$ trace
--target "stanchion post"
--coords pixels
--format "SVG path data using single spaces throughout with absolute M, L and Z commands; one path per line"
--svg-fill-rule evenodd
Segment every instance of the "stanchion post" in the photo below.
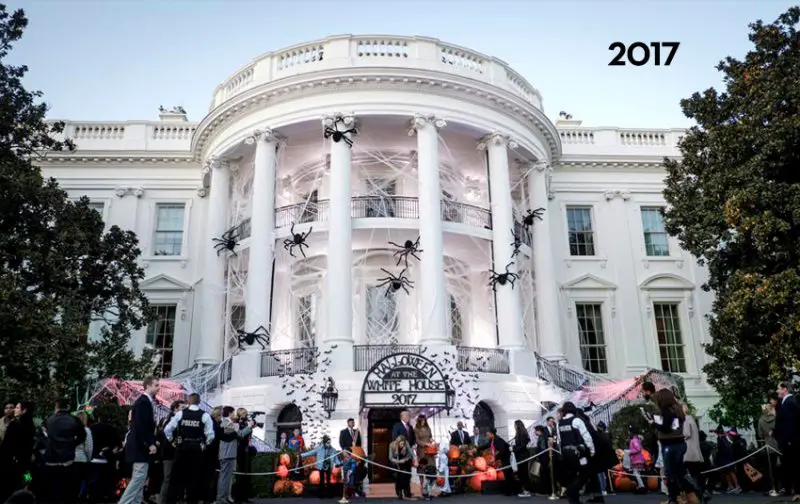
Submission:
M 547 500 L 558 500 L 558 496 L 556 495 L 555 488 L 554 470 L 553 457 L 553 449 L 551 446 L 549 449 L 549 466 L 550 471 L 551 493 Z

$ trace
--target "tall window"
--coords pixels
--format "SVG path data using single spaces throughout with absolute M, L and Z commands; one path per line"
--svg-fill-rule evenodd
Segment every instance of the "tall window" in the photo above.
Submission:
M 176 316 L 176 305 L 154 305 L 155 315 L 155 319 L 148 324 L 147 331 L 146 342 L 154 348 L 160 355 L 158 364 L 156 370 L 156 374 L 162 377 L 166 377 L 170 376 L 172 370 L 174 337 Z
M 576 316 L 578 324 L 579 345 L 583 368 L 591 373 L 608 373 L 608 368 L 602 314 L 602 305 L 598 303 L 576 303 Z
M 450 328 L 451 334 L 451 344 L 458 346 L 463 344 L 464 337 L 463 322 L 462 314 L 456 299 L 453 295 L 449 295 Z
M 592 222 L 591 207 L 567 207 L 568 232 L 570 253 L 571 256 L 595 256 L 595 247 L 594 234 Z
M 396 210 L 394 197 L 397 191 L 395 180 L 379 179 L 368 179 L 367 184 L 369 195 L 366 211 L 366 217 L 380 218 L 381 217 L 394 217 Z
M 300 347 L 307 348 L 314 347 L 316 340 L 316 297 L 313 293 L 297 298 L 297 306 L 296 321 L 297 339 Z
M 394 291 L 387 291 L 386 286 L 380 287 L 372 286 L 368 286 L 366 290 L 367 326 L 367 340 L 369 344 L 381 345 L 384 344 L 396 344 L 398 341 L 398 334 L 397 302 Z
M 164 256 L 181 256 L 182 250 L 184 227 L 185 204 L 166 203 L 157 205 L 156 227 L 154 237 L 153 255 Z
M 643 234 L 647 256 L 669 256 L 668 236 L 665 229 L 663 218 L 662 209 L 658 207 L 643 207 L 641 210 Z
M 231 306 L 230 310 L 230 314 L 231 326 L 235 331 L 239 331 L 244 330 L 245 326 L 246 315 L 246 311 L 245 306 L 240 304 L 236 304 Z
M 92 209 L 98 212 L 102 218 L 104 213 L 105 203 L 101 201 L 91 201 L 88 206 Z
M 678 303 L 654 303 L 653 308 L 654 312 L 659 350 L 661 361 L 662 370 L 670 372 L 682 373 L 686 373 L 686 361 L 684 353 L 684 345 L 682 341 Z

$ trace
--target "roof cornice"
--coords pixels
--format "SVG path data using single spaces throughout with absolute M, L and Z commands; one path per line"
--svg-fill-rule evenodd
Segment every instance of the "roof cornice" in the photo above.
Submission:
M 197 161 L 190 152 L 127 151 L 85 151 L 80 150 L 73 152 L 49 152 L 46 157 L 36 160 L 34 164 L 41 166 L 48 166 L 70 164 L 122 164 L 126 165 L 135 164 L 159 164 L 190 165 L 196 167 Z

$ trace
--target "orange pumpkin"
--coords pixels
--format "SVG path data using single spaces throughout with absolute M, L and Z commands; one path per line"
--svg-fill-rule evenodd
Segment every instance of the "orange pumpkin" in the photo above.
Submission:
M 362 447 L 353 447 L 350 451 L 357 457 L 364 458 L 366 457 L 366 454 Z
M 299 496 L 303 494 L 304 486 L 302 482 L 296 481 L 292 483 L 292 493 L 295 495 Z
M 487 468 L 487 461 L 482 457 L 476 457 L 473 462 L 475 469 L 481 472 L 484 472 Z
M 505 474 L 503 471 L 500 471 L 496 472 L 496 480 L 499 481 L 504 481 L 505 479 Z
M 306 466 L 315 464 L 316 462 L 316 457 L 312 456 L 311 456 L 304 459 L 302 465 Z
M 450 447 L 448 453 L 448 458 L 451 460 L 457 460 L 460 456 L 460 451 L 458 447 L 454 445 Z
M 646 477 L 646 487 L 651 491 L 658 491 L 660 486 L 660 480 L 659 482 L 660 477 L 656 476 L 650 476 Z
M 277 468 L 276 473 L 279 478 L 283 479 L 287 478 L 289 473 L 288 469 L 285 465 L 281 465 Z
M 486 479 L 486 475 L 482 473 L 478 473 L 469 478 L 468 486 L 470 490 L 476 492 L 481 492 L 483 483 Z
M 287 453 L 281 453 L 279 459 L 279 465 L 283 465 L 286 466 L 290 465 L 291 461 L 291 456 Z
M 309 483 L 312 485 L 319 485 L 320 481 L 320 472 L 317 470 L 313 470 L 309 475 Z
M 438 448 L 433 442 L 425 447 L 424 452 L 426 455 L 433 456 L 437 455 L 438 451 Z
M 485 471 L 486 479 L 489 481 L 495 481 L 497 478 L 498 473 L 497 472 L 495 468 L 490 467 Z
M 621 492 L 631 492 L 635 489 L 635 485 L 633 481 L 627 477 L 623 475 L 619 475 L 614 479 L 614 484 L 616 491 Z
M 490 467 L 495 467 L 495 463 L 496 463 L 495 457 L 490 453 L 486 453 L 483 457 L 486 461 L 487 465 Z
M 436 480 L 436 486 L 441 487 L 443 487 L 445 484 L 445 478 L 441 476 L 438 476 Z
M 331 472 L 332 477 L 334 476 L 338 477 L 341 473 L 341 467 L 334 467 Z
M 284 480 L 277 480 L 274 484 L 273 489 L 273 493 L 276 495 L 282 495 L 286 490 L 288 481 Z
M 652 456 L 648 450 L 642 450 L 642 454 L 644 458 L 646 466 L 650 466 L 653 464 L 653 460 Z

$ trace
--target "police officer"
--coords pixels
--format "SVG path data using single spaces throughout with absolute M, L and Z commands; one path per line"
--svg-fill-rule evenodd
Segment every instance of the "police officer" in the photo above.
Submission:
M 590 433 L 584 421 L 579 417 L 576 406 L 571 402 L 566 402 L 562 407 L 562 416 L 558 423 L 557 435 L 562 455 L 562 469 L 564 473 L 564 481 L 567 481 L 566 494 L 569 504 L 580 504 L 580 491 L 589 480 L 592 474 L 590 460 L 595 454 L 595 447 Z
M 202 452 L 214 439 L 213 423 L 211 417 L 199 408 L 200 398 L 198 394 L 190 394 L 188 398 L 188 407 L 175 414 L 165 428 L 164 432 L 166 439 L 175 445 L 175 456 L 167 496 L 167 504 L 173 504 L 182 499 L 185 491 L 189 503 L 196 502 L 202 499 L 203 487 L 194 481 L 203 468 L 203 459 Z

